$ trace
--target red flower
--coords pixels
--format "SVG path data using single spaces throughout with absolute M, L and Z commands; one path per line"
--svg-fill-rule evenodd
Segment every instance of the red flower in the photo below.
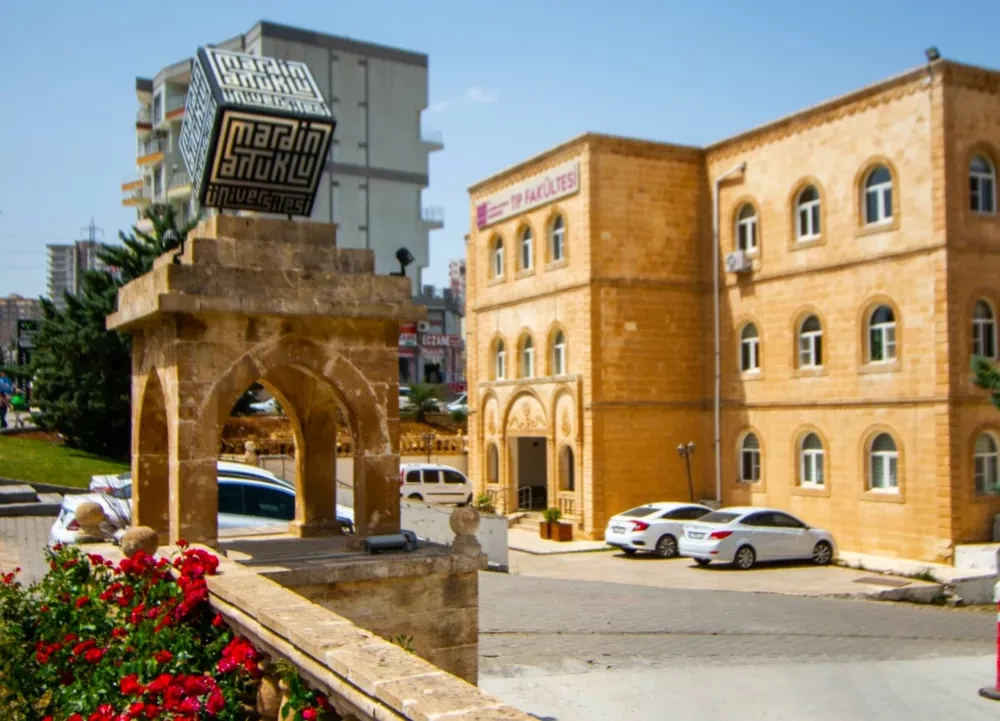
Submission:
M 105 654 L 105 650 L 97 648 L 92 649 L 88 650 L 84 656 L 85 660 L 90 663 L 96 663 L 100 661 Z
M 223 708 L 225 704 L 225 700 L 221 691 L 217 687 L 210 694 L 206 704 L 206 709 L 212 714 L 218 714 Z
M 138 681 L 136 674 L 130 674 L 120 680 L 120 690 L 122 694 L 128 696 L 137 695 L 143 693 L 143 687 Z
M 67 718 L 67 721 L 83 721 L 83 717 L 79 714 L 75 713 L 73 714 Z
M 179 704 L 178 709 L 183 712 L 196 715 L 201 709 L 201 703 L 196 697 L 187 697 Z
M 162 708 L 154 704 L 147 704 L 145 707 L 145 714 L 147 719 L 157 719 L 162 712 Z
M 317 715 L 316 710 L 312 708 L 306 708 L 301 711 L 301 717 L 307 721 L 312 721 L 316 719 Z
M 166 663 L 173 659 L 173 654 L 169 651 L 165 650 L 162 650 L 155 653 L 154 656 L 155 660 L 159 663 Z
M 91 649 L 96 646 L 96 642 L 93 638 L 79 643 L 75 645 L 72 652 L 74 656 L 78 656 Z
M 78 636 L 74 634 L 70 633 L 64 636 L 63 642 L 66 644 L 74 643 L 78 640 Z
M 186 540 L 182 539 L 178 539 L 176 543 L 177 547 L 181 549 L 182 549 L 186 548 L 189 544 Z
M 147 685 L 147 692 L 155 696 L 163 692 L 170 684 L 174 680 L 171 674 L 163 673 Z
M 212 623 L 213 627 L 220 627 L 224 625 L 224 621 L 222 615 L 217 612 L 213 619 Z
M 42 605 L 39 609 L 41 613 L 49 613 L 50 611 L 50 607 L 46 605 Z
M 86 605 L 90 602 L 90 598 L 87 596 L 82 596 L 76 599 L 75 604 L 76 608 L 79 609 Z
M 317 694 L 316 698 L 316 702 L 318 706 L 322 709 L 327 710 L 331 710 L 331 706 L 328 699 L 325 695 L 321 694 Z
M 128 635 L 128 631 L 123 627 L 117 627 L 112 630 L 112 637 L 116 639 L 124 638 Z

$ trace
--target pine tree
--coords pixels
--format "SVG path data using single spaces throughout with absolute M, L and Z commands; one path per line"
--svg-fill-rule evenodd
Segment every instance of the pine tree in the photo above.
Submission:
M 103 245 L 98 257 L 113 270 L 87 272 L 83 279 L 82 293 L 77 296 L 66 294 L 66 309 L 60 312 L 48 299 L 42 299 L 43 317 L 35 337 L 35 350 L 32 361 L 33 381 L 33 403 L 39 410 L 34 419 L 43 427 L 60 433 L 68 445 L 105 456 L 127 458 L 130 447 L 131 360 L 129 335 L 106 330 L 105 317 L 116 309 L 118 288 L 149 271 L 158 256 L 175 248 L 194 226 L 194 221 L 178 229 L 174 210 L 169 206 L 152 206 L 144 213 L 154 227 L 148 234 L 133 227 L 131 234 L 119 233 L 122 246 Z

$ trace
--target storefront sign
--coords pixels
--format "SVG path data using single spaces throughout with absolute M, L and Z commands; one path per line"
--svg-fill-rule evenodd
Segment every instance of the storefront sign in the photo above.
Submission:
M 422 355 L 424 359 L 432 359 L 436 360 L 443 359 L 445 353 L 443 348 L 426 348 L 422 350 Z
M 417 323 L 401 323 L 399 326 L 399 330 L 400 334 L 415 334 L 417 331 Z
M 414 358 L 416 355 L 416 350 L 413 348 L 405 348 L 401 347 L 398 351 L 398 356 L 401 358 Z
M 533 208 L 576 193 L 580 188 L 579 167 L 579 160 L 573 160 L 507 188 L 481 201 L 476 207 L 477 225 L 479 229 L 507 218 L 527 211 Z
M 399 337 L 399 347 L 417 347 L 417 333 L 401 333 Z
M 460 336 L 436 334 L 424 334 L 421 338 L 421 345 L 426 348 L 431 347 L 457 347 L 461 345 L 461 340 Z

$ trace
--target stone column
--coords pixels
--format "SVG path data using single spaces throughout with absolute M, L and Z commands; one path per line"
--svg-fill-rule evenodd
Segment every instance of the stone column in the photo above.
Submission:
M 311 410 L 302 424 L 302 446 L 296 449 L 296 518 L 289 526 L 289 533 L 302 537 L 329 535 L 337 535 L 342 531 L 336 519 L 336 457 L 337 407 L 331 401 L 324 407 Z
M 368 536 L 398 533 L 401 527 L 400 512 L 399 455 L 389 453 L 367 452 L 363 446 L 355 444 L 354 461 L 354 470 L 355 534 L 359 540 Z

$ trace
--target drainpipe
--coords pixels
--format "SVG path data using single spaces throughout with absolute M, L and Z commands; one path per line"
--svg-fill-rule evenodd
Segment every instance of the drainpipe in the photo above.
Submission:
M 720 333 L 719 281 L 720 271 L 719 254 L 720 250 L 719 227 L 719 189 L 722 182 L 736 173 L 743 173 L 747 167 L 744 161 L 716 178 L 713 187 L 713 261 L 712 265 L 713 277 L 714 350 L 714 442 L 715 464 L 715 499 L 721 504 L 721 384 Z

